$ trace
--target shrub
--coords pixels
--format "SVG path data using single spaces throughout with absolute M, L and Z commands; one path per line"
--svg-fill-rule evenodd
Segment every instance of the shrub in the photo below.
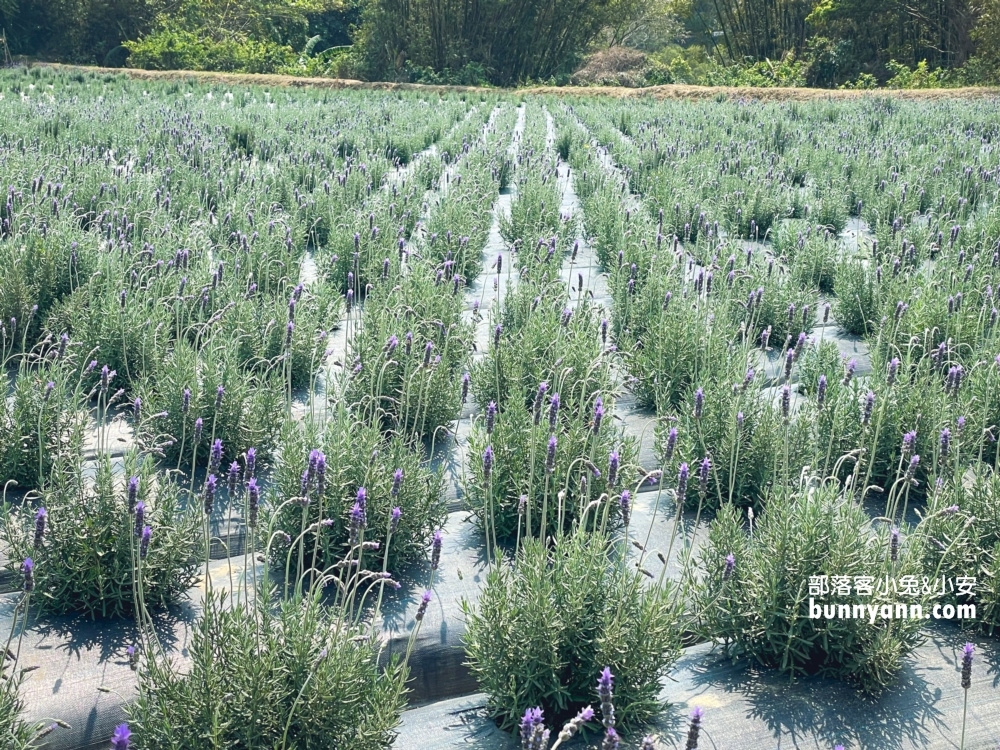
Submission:
M 903 543 L 897 560 L 891 560 L 889 528 L 883 526 L 872 531 L 870 518 L 849 495 L 840 495 L 835 482 L 788 491 L 780 488 L 770 495 L 764 514 L 754 524 L 752 538 L 742 528 L 736 506 L 724 504 L 712 524 L 708 542 L 698 559 L 704 577 L 696 596 L 696 611 L 703 634 L 724 644 L 725 652 L 796 677 L 819 672 L 852 682 L 868 692 L 877 693 L 889 686 L 902 666 L 903 659 L 918 646 L 923 619 L 879 620 L 873 625 L 867 619 L 810 617 L 811 596 L 819 604 L 893 604 L 898 596 L 892 591 L 875 590 L 872 596 L 859 595 L 853 587 L 854 576 L 870 576 L 876 581 L 921 572 L 917 554 Z M 850 594 L 824 598 L 809 590 L 811 576 L 849 576 Z M 734 557 L 735 565 L 727 574 L 726 556 Z M 919 596 L 912 603 L 926 603 Z
M 837 296 L 834 311 L 835 319 L 844 330 L 852 334 L 863 335 L 874 331 L 877 321 L 879 299 L 874 270 L 866 266 L 859 258 L 847 258 L 838 263 L 835 274 L 834 287 Z
M 0 401 L 0 476 L 5 481 L 14 480 L 20 489 L 41 488 L 60 452 L 69 444 L 77 444 L 81 440 L 84 421 L 80 408 L 80 396 L 65 367 L 58 365 L 43 365 L 37 368 L 30 367 L 23 363 L 14 382 L 12 395 Z
M 432 437 L 438 428 L 456 419 L 461 404 L 459 382 L 472 334 L 471 326 L 462 319 L 464 304 L 460 280 L 436 275 L 419 261 L 411 273 L 379 283 L 369 293 L 363 325 L 351 336 L 348 364 L 351 369 L 346 396 L 349 403 L 356 405 L 363 416 L 408 437 L 415 435 Z M 396 303 L 405 299 L 406 305 Z
M 139 548 L 139 532 L 145 524 L 153 530 L 147 556 L 142 562 L 144 604 L 161 606 L 176 601 L 196 580 L 200 536 L 196 532 L 200 522 L 196 509 L 183 510 L 178 507 L 179 488 L 169 480 L 154 474 L 153 460 L 130 454 L 125 458 L 124 475 L 117 475 L 108 456 L 99 458 L 95 480 L 85 479 L 81 459 L 64 458 L 69 465 L 53 470 L 52 481 L 41 494 L 47 517 L 41 544 L 37 544 L 37 511 L 27 506 L 12 516 L 2 527 L 3 537 L 11 551 L 7 568 L 19 571 L 20 561 L 29 556 L 36 561 L 34 605 L 47 613 L 81 612 L 92 618 L 120 616 L 132 612 L 135 606 L 135 577 Z M 139 502 L 144 504 L 144 515 L 140 520 L 134 511 Z M 137 479 L 134 493 L 128 487 L 132 477 Z
M 239 349 L 222 340 L 213 340 L 198 352 L 188 342 L 179 342 L 150 376 L 138 385 L 137 391 L 146 415 L 164 415 L 144 420 L 138 427 L 138 437 L 145 448 L 161 452 L 168 463 L 178 467 L 205 466 L 212 445 L 216 439 L 222 440 L 224 451 L 223 460 L 229 460 L 254 446 L 264 458 L 274 445 L 285 401 L 280 375 L 274 371 L 259 373 L 244 371 L 237 362 Z
M 272 499 L 269 506 L 269 524 L 296 539 L 306 527 L 303 543 L 308 559 L 307 564 L 322 570 L 342 559 L 349 548 L 351 510 L 361 487 L 365 492 L 367 526 L 363 539 L 382 544 L 376 558 L 385 558 L 388 569 L 393 570 L 423 554 L 430 544 L 433 531 L 444 524 L 447 510 L 441 498 L 442 474 L 423 467 L 420 455 L 398 436 L 382 434 L 376 427 L 363 423 L 345 410 L 341 410 L 322 427 L 286 422 L 281 439 L 281 454 L 274 467 Z M 309 493 L 302 493 L 302 478 L 312 459 L 318 459 L 313 450 L 321 450 L 325 464 L 324 491 L 314 488 Z M 282 572 L 288 562 L 287 551 L 283 550 L 272 562 Z M 389 529 L 392 524 L 392 509 L 398 507 L 402 511 L 390 540 Z M 283 504 L 282 499 L 309 496 L 308 504 Z M 299 560 L 293 555 L 290 565 L 295 579 L 306 572 L 297 570 Z M 330 525 L 319 525 L 323 519 L 329 519 Z
M 484 420 L 475 424 L 469 440 L 470 465 L 465 488 L 472 509 L 481 525 L 499 540 L 513 539 L 529 530 L 534 535 L 540 533 L 544 515 L 546 536 L 577 522 L 588 504 L 629 486 L 635 476 L 637 447 L 634 439 L 626 438 L 611 420 L 615 402 L 607 397 L 604 407 L 607 413 L 599 433 L 593 433 L 593 406 L 574 414 L 561 410 L 554 432 L 550 432 L 548 420 L 552 402 L 544 402 L 539 426 L 528 407 L 514 403 L 496 418 L 492 434 L 488 433 Z M 614 452 L 618 460 L 618 475 L 615 487 L 609 484 L 609 463 Z M 605 500 L 602 504 L 602 517 L 609 516 L 616 525 L 619 519 L 618 510 Z M 490 468 L 486 469 L 484 459 L 488 447 L 491 452 Z
M 606 666 L 615 674 L 615 709 L 619 724 L 635 727 L 662 709 L 659 682 L 679 655 L 679 634 L 671 587 L 643 586 L 638 572 L 609 557 L 609 543 L 600 535 L 578 532 L 557 538 L 552 547 L 536 539 L 527 540 L 511 564 L 500 563 L 490 571 L 478 603 L 462 602 L 467 622 L 465 645 L 472 670 L 488 698 L 488 709 L 504 729 L 514 729 L 526 708 L 541 706 L 551 724 L 557 724 L 594 700 L 596 677 Z
M 385 668 L 379 665 L 380 642 L 364 629 L 343 623 L 319 601 L 319 594 L 287 600 L 274 609 L 243 600 L 232 603 L 222 594 L 209 593 L 189 649 L 193 663 L 182 671 L 167 659 L 145 659 L 139 674 L 139 698 L 126 706 L 137 750 L 195 747 L 217 750 L 236 747 L 282 747 L 290 739 L 302 750 L 335 747 L 384 750 L 392 745 L 404 700 L 405 665 L 394 657 Z

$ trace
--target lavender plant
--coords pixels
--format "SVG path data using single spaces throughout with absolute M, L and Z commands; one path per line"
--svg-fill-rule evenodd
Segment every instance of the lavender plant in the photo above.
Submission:
M 80 455 L 60 457 L 48 483 L 40 495 L 40 510 L 27 506 L 12 514 L 0 528 L 0 533 L 11 551 L 8 568 L 17 571 L 21 565 L 12 561 L 32 557 L 36 563 L 33 603 L 37 610 L 49 613 L 80 612 L 92 618 L 114 617 L 134 613 L 137 603 L 137 564 L 145 526 L 155 533 L 143 556 L 144 604 L 155 608 L 174 602 L 192 586 L 196 579 L 199 555 L 198 515 L 195 509 L 184 510 L 180 504 L 181 489 L 167 477 L 156 475 L 152 459 L 129 453 L 124 462 L 125 475 L 116 474 L 107 455 L 99 456 L 94 479 L 87 477 Z
M 556 723 L 564 722 L 594 698 L 594 676 L 608 666 L 615 676 L 614 709 L 618 727 L 636 727 L 662 709 L 659 682 L 679 654 L 678 614 L 671 587 L 645 587 L 638 572 L 621 565 L 603 535 L 578 531 L 558 538 L 551 547 L 533 538 L 524 543 L 511 563 L 501 563 L 491 569 L 478 603 L 462 603 L 467 622 L 465 645 L 472 670 L 488 698 L 489 711 L 504 729 L 515 729 L 526 707 L 539 707 Z
M 923 618 L 881 619 L 810 617 L 811 598 L 821 607 L 865 605 L 879 608 L 888 604 L 895 614 L 895 592 L 876 589 L 874 581 L 920 572 L 919 553 L 906 543 L 891 549 L 889 528 L 873 528 L 867 514 L 831 483 L 817 484 L 806 478 L 802 486 L 789 491 L 775 490 L 768 499 L 764 514 L 755 521 L 752 538 L 742 527 L 734 505 L 726 504 L 720 509 L 710 529 L 708 543 L 699 554 L 699 565 L 704 575 L 695 595 L 695 612 L 700 632 L 723 645 L 728 654 L 774 669 L 793 677 L 819 672 L 847 681 L 868 692 L 878 693 L 891 686 L 906 657 L 920 644 Z M 811 576 L 847 576 L 852 588 L 840 594 L 831 589 L 826 596 L 810 591 Z M 873 577 L 871 596 L 853 589 L 855 576 Z M 922 594 L 911 603 L 926 604 Z

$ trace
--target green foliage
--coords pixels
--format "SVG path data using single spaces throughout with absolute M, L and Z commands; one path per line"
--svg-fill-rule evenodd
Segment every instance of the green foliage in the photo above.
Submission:
M 388 569 L 395 570 L 423 555 L 430 545 L 433 531 L 445 523 L 445 507 L 441 497 L 443 483 L 441 475 L 424 467 L 419 453 L 397 436 L 388 436 L 343 411 L 321 428 L 314 425 L 286 424 L 281 438 L 282 455 L 275 463 L 268 524 L 296 539 L 306 527 L 304 542 L 308 557 L 306 564 L 322 570 L 342 559 L 349 548 L 350 513 L 360 487 L 366 490 L 368 524 L 363 539 L 381 544 L 374 558 L 385 558 Z M 321 450 L 326 460 L 325 489 L 321 494 L 317 488 L 310 493 L 308 504 L 282 504 L 285 498 L 302 497 L 301 480 L 313 449 Z M 276 552 L 272 563 L 283 572 L 288 561 L 285 549 Z M 402 511 L 397 530 L 389 537 L 392 509 L 398 507 Z M 293 555 L 291 574 L 295 579 L 306 572 L 297 570 L 299 562 Z M 401 470 L 401 481 L 396 489 L 394 475 Z
M 203 70 L 255 73 L 272 73 L 292 64 L 296 58 L 293 48 L 270 41 L 258 41 L 247 38 L 233 38 L 216 40 L 193 31 L 172 28 L 168 28 L 125 43 L 129 55 L 128 62 L 131 67 L 158 70 Z
M 138 437 L 146 448 L 159 450 L 172 466 L 205 466 L 213 441 L 220 438 L 224 447 L 224 458 L 230 460 L 254 446 L 264 458 L 273 448 L 279 427 L 275 415 L 281 413 L 284 388 L 278 375 L 272 372 L 260 374 L 244 371 L 236 362 L 236 349 L 219 341 L 198 351 L 182 341 L 158 366 L 154 375 L 139 383 L 137 389 L 146 413 L 153 416 L 139 424 Z M 185 409 L 184 390 L 190 390 L 190 407 Z M 202 420 L 201 434 L 196 437 L 198 420 Z
M 897 562 L 890 560 L 888 528 L 872 531 L 870 518 L 850 497 L 839 494 L 835 486 L 829 484 L 770 496 L 764 516 L 755 522 L 752 539 L 742 528 L 735 506 L 725 504 L 711 526 L 708 543 L 700 554 L 699 565 L 705 576 L 697 594 L 696 612 L 704 634 L 723 643 L 727 652 L 795 677 L 820 672 L 851 682 L 875 694 L 890 686 L 906 658 L 919 644 L 923 618 L 869 621 L 863 618 L 810 618 L 810 576 L 871 576 L 876 580 L 919 572 L 918 555 L 904 543 Z M 893 591 L 875 591 L 871 597 L 859 596 L 853 588 L 848 596 L 813 597 L 817 604 L 870 605 L 896 604 Z M 730 576 L 725 575 L 725 557 L 732 553 L 736 567 Z M 912 603 L 927 603 L 918 597 Z
M 47 510 L 48 520 L 40 546 L 36 546 L 35 510 L 27 506 L 8 519 L 0 532 L 11 551 L 7 566 L 17 573 L 24 558 L 31 557 L 35 563 L 35 588 L 31 605 L 50 613 L 80 612 L 92 618 L 121 616 L 135 611 L 137 590 L 136 581 L 137 567 L 142 567 L 144 605 L 160 607 L 176 601 L 196 580 L 199 553 L 198 510 L 179 507 L 180 488 L 173 482 L 154 476 L 153 460 L 130 455 L 126 456 L 124 477 L 113 472 L 111 461 L 106 455 L 98 459 L 95 479 L 86 479 L 81 458 L 68 458 L 53 471 L 52 479 L 42 493 L 41 504 Z M 144 503 L 144 523 L 153 529 L 147 557 L 140 561 L 136 515 L 130 501 L 126 477 L 139 478 L 135 501 Z
M 345 624 L 320 602 L 319 594 L 290 599 L 273 608 L 256 606 L 251 599 L 232 602 L 223 594 L 209 594 L 189 647 L 192 663 L 182 670 L 168 660 L 145 660 L 139 676 L 139 697 L 126 707 L 136 747 L 140 750 L 162 750 L 175 747 L 223 748 L 277 746 L 292 738 L 298 748 L 352 747 L 361 750 L 385 750 L 391 746 L 405 699 L 401 687 L 407 668 L 395 657 L 384 668 L 379 663 L 380 643 L 360 628 Z
M 614 703 L 617 722 L 630 728 L 639 725 L 662 709 L 659 682 L 680 653 L 678 622 L 670 585 L 645 587 L 639 573 L 615 558 L 603 536 L 579 532 L 557 538 L 552 548 L 536 539 L 526 541 L 511 564 L 503 563 L 492 568 L 477 604 L 463 603 L 467 624 L 465 643 L 472 670 L 487 696 L 489 711 L 505 729 L 512 730 L 528 707 L 542 707 L 548 722 L 557 726 L 583 706 L 595 703 L 597 676 L 607 666 L 615 676 Z

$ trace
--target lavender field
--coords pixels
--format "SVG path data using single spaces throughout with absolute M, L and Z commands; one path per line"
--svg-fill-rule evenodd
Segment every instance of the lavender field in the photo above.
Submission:
M 623 99 L 502 92 L 321 90 L 130 78 L 98 72 L 31 68 L 0 71 L 0 350 L 8 385 L 0 410 L 0 636 L 7 637 L 0 689 L 0 738 L 9 750 L 508 748 L 995 748 L 1000 740 L 1000 303 L 1000 127 L 995 99 L 865 97 L 803 101 Z

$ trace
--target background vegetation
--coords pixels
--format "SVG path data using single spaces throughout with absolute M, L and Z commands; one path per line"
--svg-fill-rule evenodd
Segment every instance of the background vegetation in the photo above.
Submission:
M 874 3 L 857 0 L 541 0 L 408 1 L 389 0 L 0 0 L 0 25 L 8 46 L 0 54 L 113 66 L 333 76 L 428 83 L 513 85 L 531 82 L 640 86 L 670 83 L 711 85 L 918 88 L 995 83 L 1000 57 L 1000 0 L 890 0 Z

